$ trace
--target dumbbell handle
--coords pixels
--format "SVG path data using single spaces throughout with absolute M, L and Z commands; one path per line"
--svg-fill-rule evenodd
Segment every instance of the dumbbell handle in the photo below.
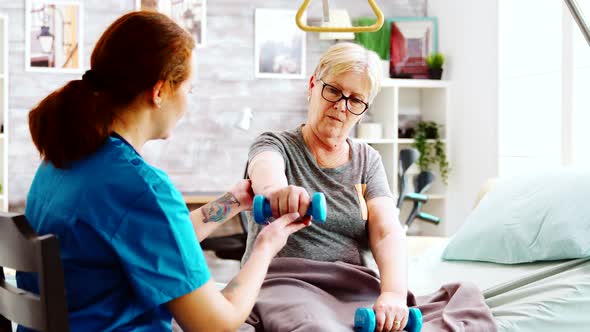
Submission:
M 327 215 L 326 200 L 324 194 L 319 192 L 317 192 L 312 195 L 311 203 L 305 216 L 312 216 L 314 222 L 321 223 L 325 223 Z M 255 222 L 259 224 L 266 224 L 266 219 L 272 216 L 272 212 L 269 200 L 262 195 L 256 195 L 253 202 L 253 211 Z
M 374 332 L 376 327 L 376 323 L 375 314 L 372 308 L 358 308 L 355 313 L 354 324 L 354 331 L 359 332 Z M 422 314 L 419 308 L 409 308 L 409 313 L 408 320 L 406 326 L 404 330 L 408 332 L 420 332 L 422 327 Z

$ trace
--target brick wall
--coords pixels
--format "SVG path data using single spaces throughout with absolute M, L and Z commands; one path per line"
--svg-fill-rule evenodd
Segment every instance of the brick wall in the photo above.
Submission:
M 197 49 L 197 86 L 190 102 L 191 108 L 169 140 L 148 143 L 143 152 L 147 160 L 166 171 L 181 191 L 219 191 L 227 189 L 242 176 L 249 146 L 257 135 L 268 129 L 279 130 L 293 128 L 306 119 L 306 80 L 254 79 L 254 8 L 284 8 L 297 9 L 303 1 L 285 0 L 209 0 L 207 4 L 207 47 Z M 28 133 L 27 117 L 29 110 L 46 95 L 79 75 L 54 74 L 25 72 L 24 1 L 0 0 L 0 12 L 9 16 L 9 71 L 10 75 L 9 102 L 9 193 L 12 210 L 21 209 L 29 187 L 40 159 Z M 86 67 L 95 42 L 110 23 L 124 13 L 134 9 L 135 0 L 85 0 L 84 5 L 84 27 L 85 61 Z M 379 4 L 386 17 L 426 15 L 426 0 L 380 0 Z M 320 55 L 332 42 L 318 40 L 317 34 L 307 33 L 307 76 L 311 73 Z M 332 1 L 331 8 L 346 8 L 353 17 L 372 14 L 367 2 L 356 0 Z M 255 113 L 250 129 L 244 132 L 235 126 L 247 106 Z M 308 16 L 312 21 L 321 17 L 321 1 L 315 0 L 309 8 Z

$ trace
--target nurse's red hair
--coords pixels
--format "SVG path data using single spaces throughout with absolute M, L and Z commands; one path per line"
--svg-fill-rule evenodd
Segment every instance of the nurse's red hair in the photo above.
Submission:
M 71 81 L 42 100 L 29 114 L 29 127 L 33 141 L 43 158 L 59 168 L 65 168 L 72 162 L 83 158 L 96 151 L 109 137 L 113 121 L 131 103 L 141 94 L 150 91 L 158 81 L 163 80 L 171 87 L 175 88 L 190 76 L 190 56 L 195 44 L 192 37 L 168 17 L 160 13 L 143 11 L 129 13 L 116 20 L 103 34 L 97 43 L 91 57 L 91 69 L 84 76 L 82 80 Z

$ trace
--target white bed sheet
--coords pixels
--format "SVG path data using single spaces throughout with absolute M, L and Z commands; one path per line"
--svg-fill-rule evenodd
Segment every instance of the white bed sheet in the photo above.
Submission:
M 586 259 L 507 265 L 492 263 L 457 261 L 444 261 L 440 258 L 449 239 L 440 238 L 423 240 L 409 237 L 409 289 L 417 295 L 427 294 L 435 291 L 445 283 L 460 281 L 469 281 L 475 283 L 482 291 L 498 327 L 498 332 L 511 332 L 590 331 L 590 259 Z M 420 242 L 419 246 L 414 242 Z
M 526 332 L 579 331 L 590 331 L 590 268 L 590 258 L 567 261 L 488 290 L 484 294 L 486 301 L 495 319 L 499 332 L 521 331 Z
M 547 267 L 556 265 L 562 262 L 544 262 L 510 265 L 480 262 L 452 261 L 443 261 L 441 257 L 445 247 L 449 243 L 449 238 L 429 238 L 425 246 L 417 255 L 412 249 L 417 246 L 412 241 L 421 241 L 421 239 L 409 237 L 408 242 L 409 246 L 408 273 L 408 287 L 416 295 L 422 295 L 431 293 L 439 289 L 441 285 L 451 282 L 469 281 L 474 283 L 483 291 L 495 286 L 514 280 Z

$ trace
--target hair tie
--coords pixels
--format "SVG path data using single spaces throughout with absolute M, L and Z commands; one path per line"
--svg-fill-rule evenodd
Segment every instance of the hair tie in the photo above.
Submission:
M 82 77 L 82 80 L 90 85 L 93 89 L 97 90 L 101 90 L 104 86 L 98 76 L 95 70 L 90 69 L 86 71 Z

